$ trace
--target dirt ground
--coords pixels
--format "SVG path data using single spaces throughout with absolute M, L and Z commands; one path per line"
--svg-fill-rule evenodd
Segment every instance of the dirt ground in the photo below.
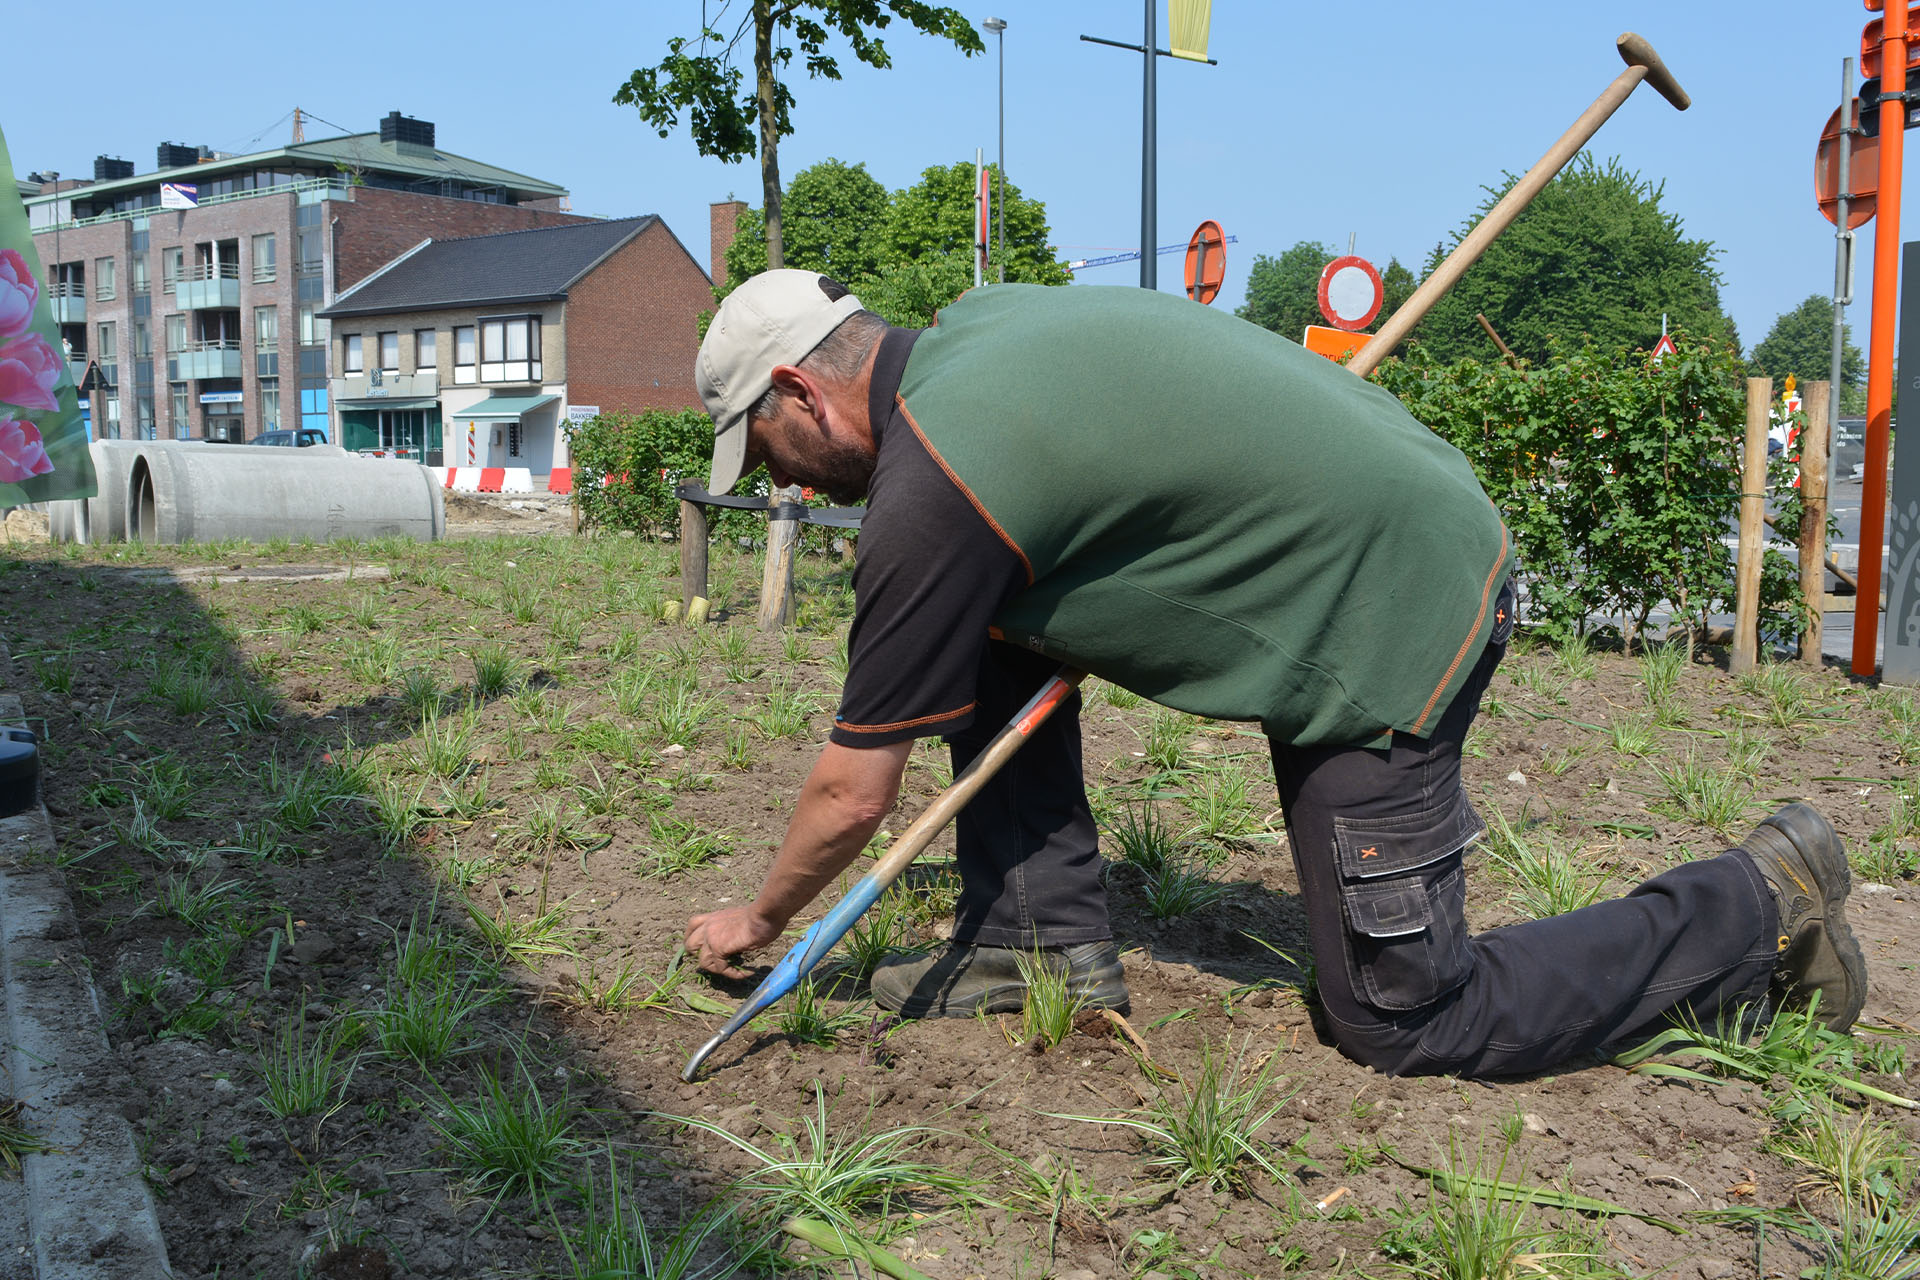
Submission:
M 716 624 L 697 631 L 658 620 L 679 584 L 671 547 L 564 534 L 566 514 L 456 499 L 448 543 L 68 549 L 15 538 L 0 554 L 0 615 L 11 660 L 0 672 L 45 738 L 45 791 L 124 1074 L 101 1084 L 134 1122 L 180 1276 L 394 1275 L 568 1276 L 611 1160 L 647 1221 L 664 1230 L 715 1200 L 759 1164 L 740 1143 L 776 1153 L 823 1108 L 828 1131 L 909 1136 L 918 1160 L 972 1180 L 970 1192 L 915 1190 L 863 1216 L 866 1234 L 932 1278 L 1394 1274 L 1430 1183 L 1411 1169 L 1509 1152 L 1506 1176 L 1605 1200 L 1631 1214 L 1536 1214 L 1595 1241 L 1594 1274 L 1794 1277 L 1820 1263 L 1820 1246 L 1780 1215 L 1835 1220 L 1777 1149 L 1787 1084 L 1652 1078 L 1608 1064 L 1497 1084 L 1383 1077 L 1343 1059 L 1313 1026 L 1304 922 L 1262 740 L 1242 726 L 1194 721 L 1095 685 L 1084 709 L 1089 785 L 1106 828 L 1157 813 L 1220 893 L 1198 911 L 1155 920 L 1138 869 L 1116 864 L 1109 880 L 1137 1031 L 1155 1068 L 1197 1082 L 1206 1057 L 1272 1073 L 1274 1110 L 1252 1134 L 1281 1177 L 1254 1168 L 1241 1186 L 1175 1185 L 1125 1120 L 1178 1092 L 1100 1018 L 1038 1053 L 1013 1018 L 898 1025 L 877 1017 L 853 983 L 826 1005 L 846 1023 L 828 1043 L 803 1043 L 772 1010 L 723 1046 L 692 1085 L 679 1072 L 752 985 L 676 981 L 675 948 L 688 913 L 753 894 L 831 717 L 851 593 L 839 562 L 809 556 L 801 626 L 771 637 L 751 626 L 755 562 L 715 557 Z M 1508 656 L 1468 748 L 1467 786 L 1488 820 L 1616 893 L 1678 860 L 1718 853 L 1779 803 L 1802 797 L 1829 814 L 1859 859 L 1852 918 L 1872 968 L 1862 1043 L 1910 1052 L 1920 1016 L 1919 802 L 1911 701 L 1835 671 L 1736 682 L 1718 650 L 1681 662 L 1668 696 L 1640 658 L 1536 648 Z M 444 942 L 476 1002 L 431 1066 L 399 1057 L 375 1028 L 402 1001 L 408 939 Z M 553 1167 L 518 1176 L 454 1136 L 489 1096 L 532 1094 L 563 1120 Z M 319 1114 L 280 1119 L 261 1101 L 278 1047 L 340 1029 L 351 1076 Z M 950 837 L 916 870 L 898 942 L 921 946 L 943 935 Z M 1489 929 L 1529 915 L 1517 883 L 1484 852 L 1469 859 L 1470 921 Z M 946 783 L 943 752 L 918 749 L 893 831 Z M 1722 802 L 1711 826 L 1676 796 L 1689 772 Z M 1914 1114 L 1877 1105 L 1867 1115 L 1905 1145 L 1920 1141 Z M 1896 1095 L 1916 1092 L 1884 1056 L 1855 1073 Z M 757 1271 L 797 1267 L 794 1248 Z

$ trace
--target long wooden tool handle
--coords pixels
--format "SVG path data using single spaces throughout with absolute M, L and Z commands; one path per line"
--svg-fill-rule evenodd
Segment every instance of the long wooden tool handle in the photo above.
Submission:
M 1365 377 L 1401 342 L 1438 299 L 1446 293 L 1494 240 L 1585 144 L 1644 78 L 1682 110 L 1691 102 L 1647 41 L 1632 33 L 1624 33 L 1616 43 L 1628 66 L 1528 172 L 1514 185 L 1355 356 L 1347 367 L 1358 376 Z
M 1086 672 L 1064 667 L 1052 677 L 951 784 L 892 843 L 868 873 L 870 878 L 889 884 L 903 872 L 1045 720 L 1073 693 Z
M 1086 673 L 1063 667 L 1026 703 L 988 745 L 893 843 L 868 874 L 861 878 L 825 916 L 814 922 L 736 1011 L 732 1018 L 690 1057 L 681 1078 L 691 1083 L 705 1059 L 756 1014 L 781 999 L 809 974 L 867 910 L 958 812 L 1073 692 Z

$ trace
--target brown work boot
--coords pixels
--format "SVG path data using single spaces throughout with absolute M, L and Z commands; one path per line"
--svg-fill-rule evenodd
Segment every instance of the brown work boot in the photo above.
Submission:
M 1018 1012 L 1025 1004 L 1027 984 L 1019 969 L 1020 958 L 1033 954 L 1019 948 L 949 942 L 943 950 L 927 955 L 898 957 L 882 964 L 871 977 L 871 991 L 878 1005 L 908 1018 L 969 1017 L 979 1012 Z M 1129 1003 L 1122 965 L 1112 940 L 1105 940 L 1066 947 L 1040 948 L 1037 954 L 1056 972 L 1064 966 L 1069 979 L 1069 994 L 1083 1002 L 1085 1008 L 1127 1010 Z
M 1846 1032 L 1853 1024 L 1863 1007 L 1867 982 L 1865 962 L 1859 945 L 1844 916 L 1851 878 L 1844 847 L 1833 827 L 1817 810 L 1795 802 L 1766 819 L 1737 848 L 1749 856 L 1772 891 L 1778 909 L 1778 957 L 1770 991 L 1775 1005 L 1805 1006 L 1818 994 L 1818 1019 L 1833 1031 Z

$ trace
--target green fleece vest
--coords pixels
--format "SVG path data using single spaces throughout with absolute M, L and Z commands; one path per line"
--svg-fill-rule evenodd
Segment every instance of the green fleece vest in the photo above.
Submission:
M 1298 745 L 1380 744 L 1389 730 L 1428 735 L 1473 665 L 1494 623 L 1493 600 L 1512 558 L 1505 529 L 1462 455 L 1409 415 L 1391 394 L 1266 329 L 1171 295 L 1119 287 L 992 286 L 965 294 L 914 345 L 899 391 L 907 415 L 929 446 L 1027 564 L 1030 584 L 994 620 L 1004 636 L 1168 705 L 1207 717 L 1260 721 L 1275 738 Z

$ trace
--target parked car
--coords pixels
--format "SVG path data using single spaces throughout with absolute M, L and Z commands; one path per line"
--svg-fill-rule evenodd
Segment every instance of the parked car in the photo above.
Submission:
M 277 447 L 304 447 L 328 444 L 325 432 L 319 429 L 305 428 L 292 430 L 279 430 L 262 433 L 249 442 L 250 445 Z

